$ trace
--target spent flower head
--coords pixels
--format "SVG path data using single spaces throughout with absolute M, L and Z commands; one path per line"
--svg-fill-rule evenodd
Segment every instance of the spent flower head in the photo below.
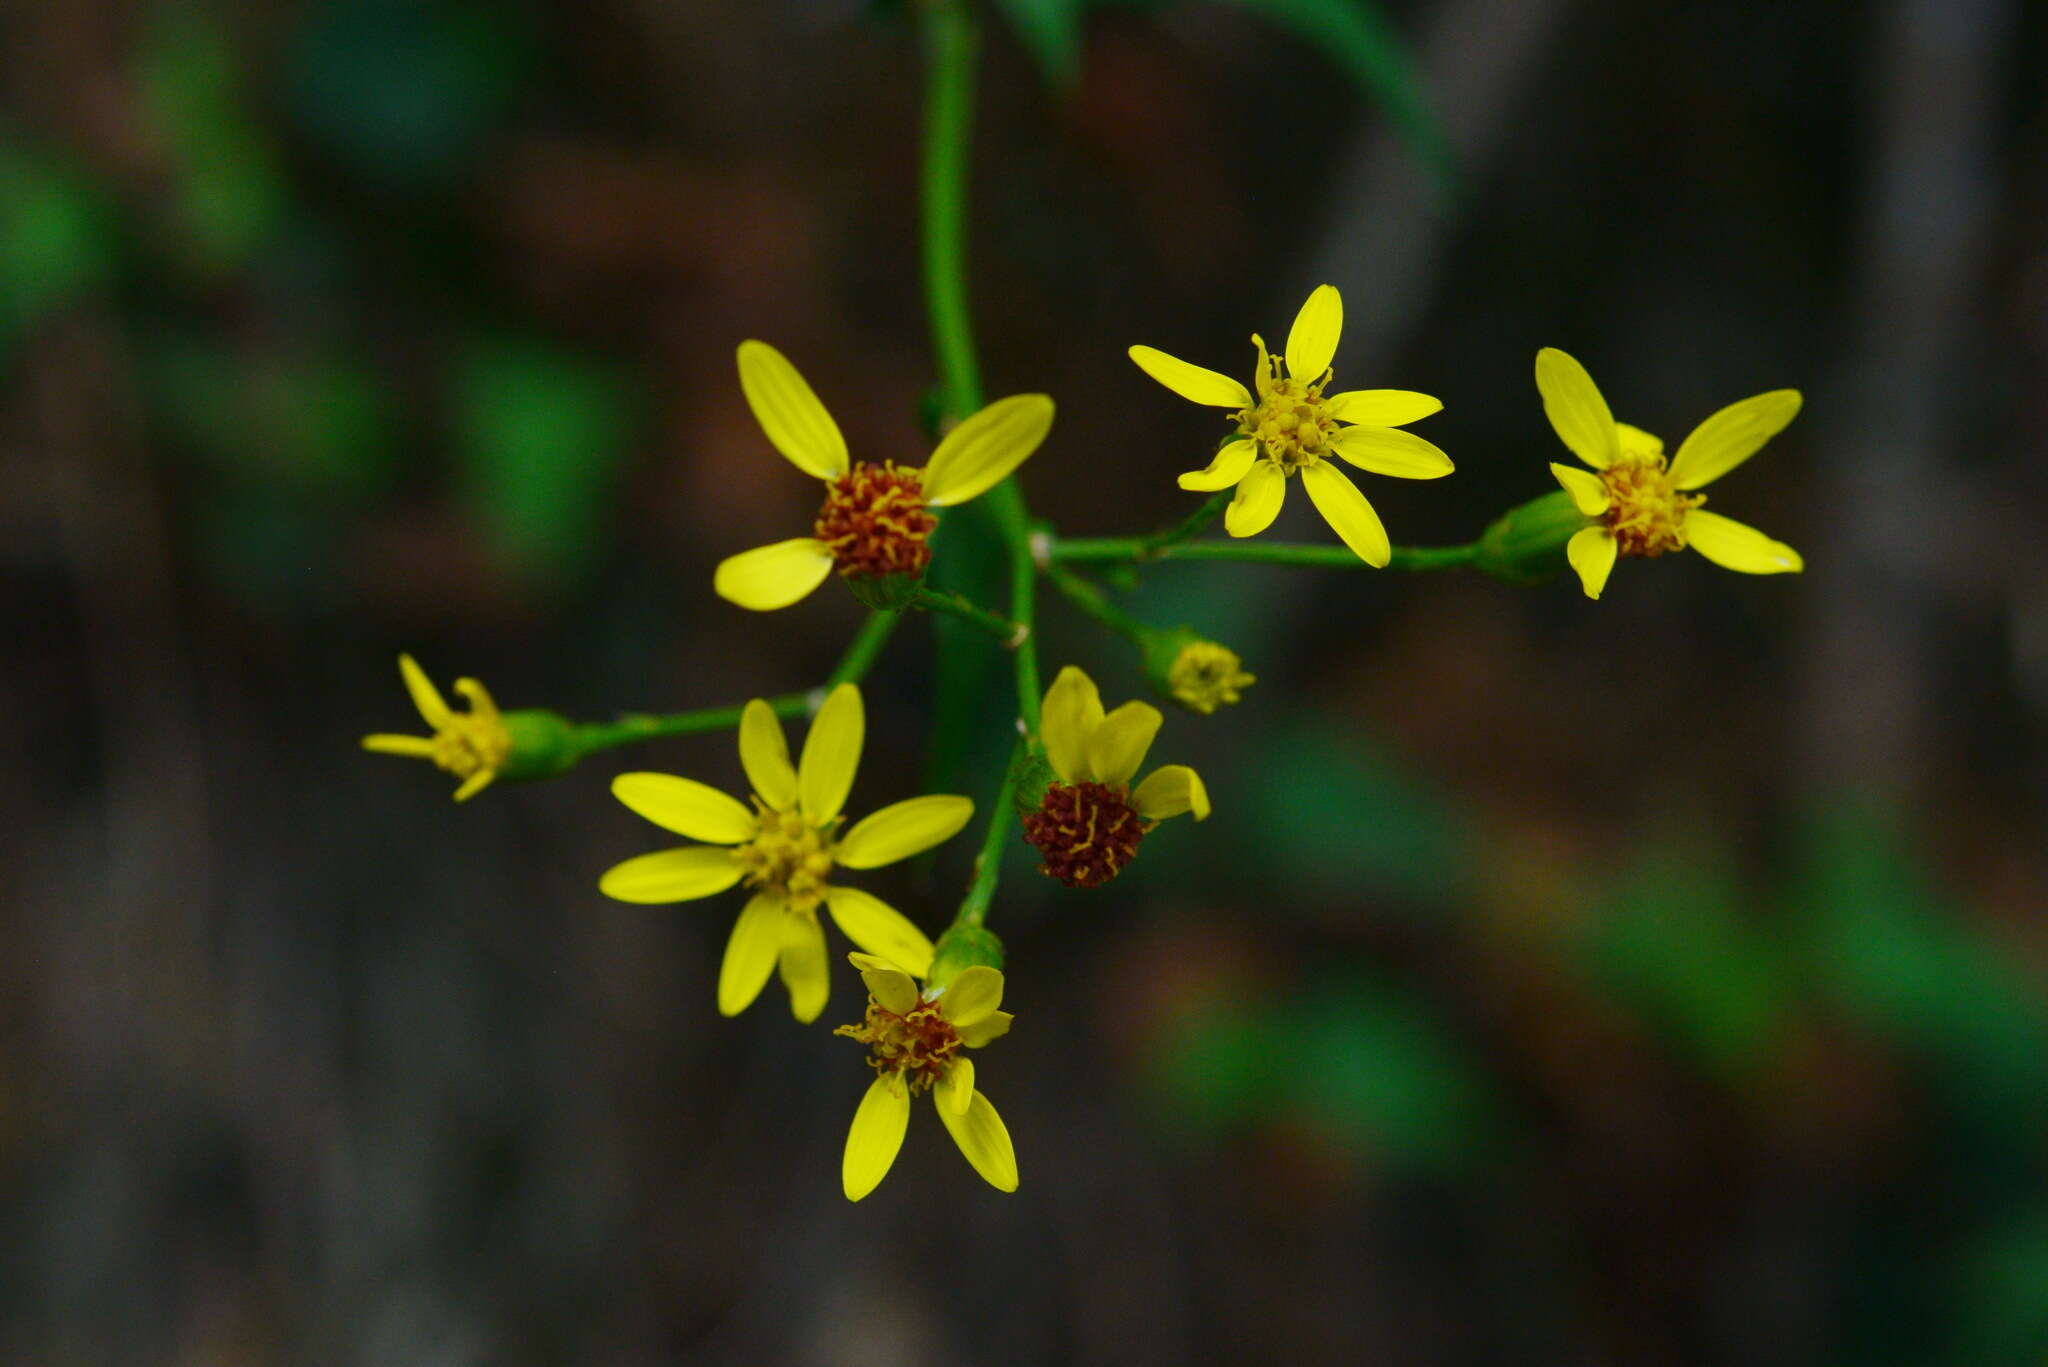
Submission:
M 962 1050 L 977 1049 L 1008 1032 L 1013 1016 L 999 1009 L 1005 984 L 1002 971 L 983 965 L 970 966 L 943 988 L 920 987 L 914 976 L 881 956 L 850 954 L 870 993 L 863 1021 L 834 1031 L 868 1046 L 874 1076 L 855 1113 L 843 1155 L 842 1176 L 846 1198 L 857 1202 L 874 1190 L 892 1167 L 906 1132 L 912 1096 L 929 1090 L 943 1124 L 976 1172 L 998 1189 L 1009 1193 L 1018 1187 L 1018 1168 L 1010 1136 L 995 1109 L 975 1085 L 975 1064 Z
M 1424 480 L 1450 474 L 1454 465 L 1437 446 L 1399 428 L 1441 410 L 1439 399 L 1409 390 L 1379 389 L 1325 393 L 1342 327 L 1342 302 L 1335 286 L 1318 285 L 1298 312 L 1281 355 L 1270 355 L 1260 335 L 1251 336 L 1258 355 L 1254 393 L 1234 379 L 1140 344 L 1127 353 L 1151 378 L 1195 403 L 1231 410 L 1239 434 L 1221 447 L 1207 468 L 1179 476 L 1180 488 L 1203 492 L 1237 488 L 1225 515 L 1225 528 L 1233 537 L 1248 537 L 1268 528 L 1281 510 L 1288 478 L 1299 474 L 1314 505 L 1346 544 L 1368 564 L 1383 568 L 1391 559 L 1391 545 L 1378 515 L 1357 488 L 1330 461 L 1331 456 L 1371 473 Z
M 1134 858 L 1142 838 L 1164 819 L 1191 811 L 1198 822 L 1210 814 L 1210 801 L 1200 777 L 1188 766 L 1172 765 L 1157 769 L 1133 789 L 1129 783 L 1140 767 L 1164 718 L 1156 707 L 1133 700 L 1106 714 L 1095 683 L 1076 666 L 1064 667 L 1043 699 L 1041 732 L 1047 760 L 1058 779 L 1048 785 L 1036 811 L 1023 817 L 1024 836 L 1042 855 L 1041 872 L 1073 887 L 1096 887 L 1113 879 Z
M 938 522 L 930 510 L 966 502 L 997 484 L 1033 453 L 1048 432 L 1054 415 L 1054 402 L 1044 394 L 1015 395 L 995 401 L 954 426 L 940 441 L 924 468 L 852 460 L 837 424 L 795 367 L 774 346 L 750 339 L 738 346 L 738 369 L 744 395 L 769 440 L 797 468 L 825 482 L 826 496 L 810 536 L 777 542 L 727 558 L 715 569 L 714 588 L 720 596 L 749 609 L 774 610 L 800 601 L 836 569 L 874 607 L 901 607 L 891 589 L 917 584 L 930 562 L 929 537 Z
M 929 795 L 897 802 L 839 831 L 864 739 L 864 711 L 858 686 L 843 683 L 829 695 L 810 727 L 798 765 L 792 766 L 781 724 L 766 701 L 755 699 L 743 711 L 738 740 L 741 761 L 753 790 L 748 804 L 686 777 L 633 772 L 614 779 L 613 792 L 623 804 L 659 826 L 703 843 L 636 857 L 605 872 L 598 887 L 608 896 L 632 903 L 668 903 L 709 897 L 744 882 L 752 891 L 728 941 L 718 983 L 718 1010 L 731 1017 L 753 1004 L 772 971 L 779 970 L 797 1020 L 809 1023 L 823 1011 L 829 990 L 825 943 L 817 912 L 821 904 L 854 944 L 924 973 L 934 952 L 930 939 L 900 913 L 872 894 L 831 881 L 835 868 L 868 869 L 893 863 L 933 847 L 955 834 L 972 815 L 973 802 L 965 796 Z
M 505 769 L 513 749 L 513 737 L 499 709 L 481 682 L 469 677 L 459 678 L 452 687 L 468 704 L 468 712 L 455 713 L 410 654 L 400 654 L 399 665 L 403 681 L 420 716 L 435 734 L 429 737 L 382 733 L 365 736 L 361 745 L 368 751 L 426 759 L 462 780 L 453 797 L 463 802 L 483 790 Z
M 1653 558 L 1688 546 L 1725 568 L 1752 575 L 1802 571 L 1804 562 L 1795 550 L 1742 523 L 1702 509 L 1707 496 L 1695 492 L 1743 463 L 1796 417 L 1803 399 L 1796 390 L 1769 391 L 1731 404 L 1700 422 L 1667 463 L 1660 438 L 1613 418 L 1607 403 L 1583 365 L 1562 350 L 1546 347 L 1536 354 L 1535 375 L 1547 417 L 1561 440 L 1590 470 L 1554 463 L 1549 467 L 1580 513 L 1596 522 L 1572 535 L 1565 550 L 1588 598 L 1599 598 L 1618 556 Z

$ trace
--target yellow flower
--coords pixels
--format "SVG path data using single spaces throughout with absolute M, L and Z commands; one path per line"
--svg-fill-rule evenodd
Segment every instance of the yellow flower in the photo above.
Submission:
M 738 347 L 738 369 L 745 397 L 771 443 L 797 468 L 826 482 L 826 497 L 811 536 L 781 541 L 727 558 L 715 569 L 715 592 L 742 607 L 766 611 L 791 605 L 813 591 L 833 569 L 853 581 L 921 577 L 931 557 L 927 540 L 937 521 L 927 509 L 948 507 L 972 499 L 1001 481 L 1035 450 L 1049 431 L 1055 406 L 1046 394 L 1025 394 L 1000 399 L 957 424 L 943 437 L 924 468 L 852 461 L 837 424 L 793 365 L 773 346 L 751 339 Z
M 1410 479 L 1433 479 L 1453 472 L 1451 460 L 1436 445 L 1398 428 L 1441 410 L 1439 399 L 1413 391 L 1381 389 L 1324 394 L 1341 331 L 1342 305 L 1338 289 L 1326 284 L 1313 291 L 1293 322 L 1282 357 L 1270 356 L 1258 334 L 1251 339 L 1257 350 L 1256 397 L 1237 381 L 1147 346 L 1131 346 L 1129 356 L 1153 379 L 1195 403 L 1233 410 L 1239 436 L 1222 447 L 1207 468 L 1179 476 L 1181 488 L 1208 493 L 1235 486 L 1237 492 L 1225 515 L 1226 530 L 1234 537 L 1249 537 L 1269 527 L 1281 510 L 1287 478 L 1299 473 L 1315 506 L 1345 543 L 1368 564 L 1383 568 L 1391 558 L 1390 541 L 1378 516 L 1359 490 L 1326 459 L 1332 455 L 1368 472 Z
M 1204 715 L 1211 715 L 1221 706 L 1239 702 L 1242 690 L 1256 682 L 1255 676 L 1243 670 L 1241 658 L 1232 650 L 1214 641 L 1196 640 L 1183 644 L 1169 668 L 1167 679 L 1171 696 L 1189 709 Z
M 1580 513 L 1599 522 L 1572 535 L 1565 549 L 1588 597 L 1598 599 L 1618 556 L 1654 557 L 1689 546 L 1725 568 L 1755 575 L 1802 571 L 1804 562 L 1795 550 L 1742 523 L 1702 509 L 1707 497 L 1694 492 L 1737 467 L 1794 419 L 1802 404 L 1800 392 L 1787 389 L 1759 394 L 1723 408 L 1696 426 L 1667 464 L 1661 439 L 1615 419 L 1585 367 L 1563 351 L 1546 347 L 1537 353 L 1534 376 L 1549 420 L 1561 440 L 1591 471 L 1553 462 L 1549 467 Z
M 1037 811 L 1023 819 L 1024 835 L 1042 854 L 1041 871 L 1073 887 L 1096 887 L 1114 878 L 1135 855 L 1142 838 L 1162 819 L 1190 812 L 1201 822 L 1211 811 L 1203 782 L 1190 767 L 1175 765 L 1161 767 L 1132 789 L 1128 785 L 1142 764 L 1163 719 L 1157 707 L 1133 700 L 1106 715 L 1095 683 L 1078 667 L 1068 666 L 1061 671 L 1043 700 L 1041 730 L 1048 762 L 1060 781 L 1050 783 Z
M 435 733 L 430 737 L 376 733 L 361 739 L 365 751 L 423 758 L 463 780 L 453 796 L 457 802 L 468 800 L 489 785 L 505 767 L 513 745 L 512 736 L 489 693 L 476 678 L 457 679 L 453 689 L 469 703 L 468 713 L 455 713 L 409 653 L 398 657 L 402 678 L 421 717 Z
M 876 955 L 851 954 L 871 995 L 862 1025 L 841 1026 L 834 1032 L 867 1044 L 876 1074 L 857 1109 L 844 1150 L 842 1176 L 846 1198 L 857 1202 L 876 1188 L 893 1165 L 907 1129 L 911 1096 L 929 1089 L 942 1122 L 974 1169 L 995 1188 L 1010 1193 L 1019 1185 L 1018 1169 L 1010 1136 L 993 1106 L 975 1086 L 975 1066 L 961 1048 L 977 1049 L 1008 1032 L 1013 1016 L 999 1010 L 1005 979 L 999 970 L 981 965 L 969 967 L 945 988 L 920 990 L 914 976 Z
M 829 988 L 825 943 L 816 912 L 821 902 L 853 943 L 923 973 L 930 965 L 933 943 L 906 918 L 871 893 L 827 882 L 835 866 L 861 870 L 884 866 L 927 850 L 956 834 L 972 815 L 973 802 L 965 796 L 929 795 L 892 804 L 837 833 L 864 742 L 864 711 L 858 687 L 843 683 L 828 696 L 811 726 L 798 766 L 792 767 L 782 727 L 768 703 L 757 698 L 744 708 L 738 738 L 740 758 L 752 788 L 751 807 L 703 783 L 659 773 L 625 773 L 614 780 L 612 792 L 624 805 L 663 828 L 704 843 L 631 858 L 604 873 L 598 887 L 609 897 L 638 904 L 668 903 L 709 897 L 744 881 L 753 891 L 728 940 L 718 984 L 718 1010 L 731 1017 L 751 1005 L 778 967 L 797 1019 L 808 1024 L 823 1011 Z

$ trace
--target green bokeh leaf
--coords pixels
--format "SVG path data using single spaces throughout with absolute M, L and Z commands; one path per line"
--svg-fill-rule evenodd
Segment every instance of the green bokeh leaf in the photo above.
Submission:
M 110 279 L 117 263 L 117 242 L 111 209 L 95 185 L 79 170 L 49 156 L 0 141 L 0 356 L 4 356 L 47 311 Z
M 1298 35 L 1334 60 L 1363 92 L 1382 109 L 1417 161 L 1429 172 L 1446 200 L 1456 192 L 1455 168 L 1443 130 L 1427 104 L 1407 47 L 1381 8 L 1369 0 L 1229 0 L 1240 7 L 1259 14 Z
M 1721 850 L 1668 846 L 1650 850 L 1591 920 L 1580 950 L 1595 975 L 1612 995 L 1641 1014 L 1677 1047 L 1717 1075 L 1738 1079 L 1765 1063 L 1784 1029 L 1790 1006 L 1790 982 L 1779 943 L 1745 920 L 1740 911 L 1752 903 Z
M 1086 0 L 998 0 L 999 7 L 1022 42 L 1031 53 L 1049 84 L 1062 93 L 1071 89 L 1078 77 L 1082 34 L 1081 19 Z
M 516 570 L 544 581 L 570 579 L 584 566 L 604 499 L 625 450 L 631 426 L 627 384 L 609 368 L 538 341 L 492 338 L 473 342 L 458 369 L 456 388 L 457 441 L 470 507 L 498 553 Z

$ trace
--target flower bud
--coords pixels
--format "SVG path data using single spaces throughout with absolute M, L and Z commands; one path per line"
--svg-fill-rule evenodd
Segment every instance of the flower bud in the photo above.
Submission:
M 1145 676 L 1158 694 L 1193 712 L 1211 716 L 1219 707 L 1240 701 L 1241 691 L 1255 682 L 1255 676 L 1242 670 L 1242 661 L 1234 651 L 1184 626 L 1168 630 L 1147 631 L 1142 643 Z
M 943 933 L 937 942 L 931 967 L 926 978 L 927 990 L 943 989 L 969 967 L 979 965 L 1001 971 L 1004 961 L 1004 947 L 996 934 L 980 927 L 956 923 Z
M 511 779 L 551 777 L 564 772 L 575 765 L 580 755 L 573 742 L 573 728 L 566 719 L 551 711 L 540 709 L 524 709 L 503 713 L 501 719 L 510 740 L 510 747 L 500 770 L 501 776 Z

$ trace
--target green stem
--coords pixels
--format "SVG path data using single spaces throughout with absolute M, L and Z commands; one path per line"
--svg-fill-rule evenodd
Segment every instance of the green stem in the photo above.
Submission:
M 1016 816 L 1014 802 L 1018 767 L 1027 744 L 1020 738 L 1006 767 L 980 851 L 977 855 L 970 887 L 955 915 L 953 924 L 982 928 L 999 879 L 1001 860 Z
M 1049 548 L 1050 561 L 1070 563 L 1139 562 L 1154 559 L 1235 561 L 1331 568 L 1369 568 L 1349 547 L 1261 541 L 1192 541 L 1148 550 L 1145 538 L 1091 538 L 1055 541 Z M 1476 543 L 1444 547 L 1394 547 L 1388 569 L 1411 571 L 1428 571 L 1471 565 L 1478 551 Z
M 960 594 L 936 591 L 920 586 L 909 606 L 946 614 L 970 623 L 995 636 L 1006 648 L 1015 649 L 1028 638 L 1029 628 L 976 605 Z
M 1095 583 L 1057 565 L 1048 565 L 1044 571 L 1046 578 L 1075 606 L 1110 630 L 1142 646 L 1144 637 L 1149 629 L 1119 609 Z
M 922 255 L 927 306 L 947 412 L 956 422 L 982 407 L 982 393 L 968 304 L 966 264 L 966 204 L 977 38 L 972 9 L 964 0 L 929 0 L 921 11 L 927 62 L 925 138 L 922 172 Z M 1013 652 L 1019 712 L 1031 734 L 1039 729 L 1040 680 L 1035 633 L 1035 568 L 1031 554 L 1028 510 L 1014 474 L 988 492 L 989 505 L 1006 544 L 1011 578 L 1010 617 L 1026 633 Z
M 1235 488 L 1217 492 L 1193 513 L 1171 529 L 1140 539 L 1144 553 L 1141 558 L 1155 558 L 1169 547 L 1184 541 L 1210 525 L 1224 510 L 1235 497 Z
M 629 714 L 611 722 L 572 724 L 568 742 L 578 759 L 597 752 L 645 740 L 706 733 L 738 727 L 745 704 L 735 704 L 672 714 Z M 857 682 L 869 671 L 902 617 L 899 612 L 871 611 L 820 689 L 779 695 L 766 700 L 779 718 L 794 719 L 810 715 L 824 695 L 842 683 Z

